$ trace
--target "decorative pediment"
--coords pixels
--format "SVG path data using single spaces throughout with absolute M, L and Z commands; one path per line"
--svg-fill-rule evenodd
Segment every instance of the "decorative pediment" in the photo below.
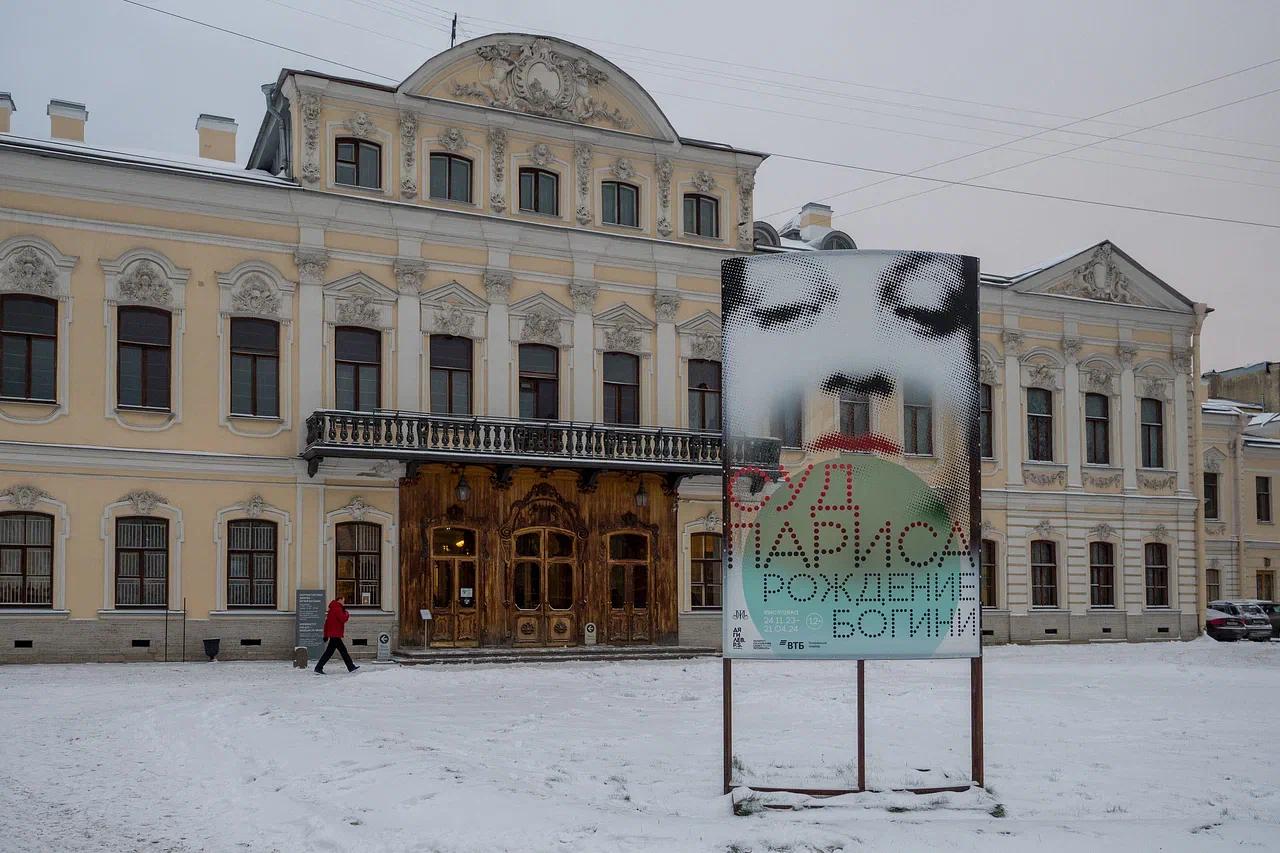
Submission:
M 563 345 L 567 339 L 565 332 L 566 325 L 572 321 L 573 311 L 545 293 L 538 293 L 511 306 L 510 312 L 512 339 L 523 343 L 541 343 L 557 346 Z
M 487 311 L 489 303 L 480 297 L 456 280 L 452 280 L 446 284 L 420 294 L 420 300 L 423 305 L 436 306 L 447 304 L 453 304 L 465 309 L 481 312 Z
M 336 325 L 350 325 L 381 329 L 393 328 L 394 314 L 397 293 L 364 273 L 356 273 L 325 285 L 325 303 L 326 321 Z
M 120 500 L 131 505 L 133 511 L 140 515 L 152 515 L 157 507 L 167 504 L 167 500 L 156 492 L 144 489 L 131 491 L 123 496 Z
M 1026 358 L 1022 363 L 1023 385 L 1027 387 L 1036 387 L 1057 390 L 1062 387 L 1061 377 L 1062 373 L 1062 367 L 1046 355 L 1033 355 Z
M 30 510 L 43 500 L 48 500 L 51 496 L 43 490 L 33 485 L 27 484 L 22 484 L 9 487 L 0 492 L 0 499 L 5 499 L 11 502 L 17 510 Z
M 1121 305 L 1162 308 L 1192 312 L 1192 302 L 1148 271 L 1109 241 L 1104 242 L 1049 267 L 1027 275 L 1016 282 L 1013 289 L 1022 292 L 1071 297 Z
M 715 361 L 722 361 L 722 327 L 720 317 L 711 311 L 704 311 L 696 316 L 678 325 L 677 330 L 682 343 L 683 354 L 686 358 Z
M 675 141 L 676 134 L 652 97 L 624 72 L 599 55 L 580 46 L 553 37 L 506 33 L 485 36 L 463 43 L 428 60 L 398 88 L 401 93 L 457 101 L 534 116 L 620 130 Z
M 421 295 L 422 311 L 422 328 L 431 333 L 475 338 L 484 336 L 484 320 L 489 304 L 455 280 Z
M 1214 473 L 1220 473 L 1223 467 L 1223 463 L 1227 456 L 1216 448 L 1211 447 L 1203 453 L 1203 467 L 1205 472 Z
M 220 293 L 220 310 L 225 314 L 235 316 L 255 316 L 288 323 L 292 317 L 291 298 L 295 288 L 292 282 L 288 282 L 272 265 L 258 261 L 252 261 L 240 264 L 227 273 L 219 273 L 217 277 Z
M 178 268 L 160 253 L 147 249 L 134 249 L 111 261 L 100 261 L 106 275 L 108 302 L 119 305 L 136 305 L 154 307 L 172 311 L 182 311 L 185 307 L 185 288 L 190 271 Z
M 653 321 L 630 305 L 622 303 L 595 316 L 593 320 L 596 325 L 615 325 L 625 323 L 644 331 L 651 331 L 654 327 Z
M 979 365 L 979 378 L 981 383 L 992 386 L 1002 385 L 1003 368 L 998 358 L 993 354 L 984 350 L 980 352 Z
M 65 299 L 70 293 L 69 276 L 79 260 L 75 257 L 63 255 L 53 245 L 39 237 L 15 237 L 0 243 L 0 292 L 28 293 L 58 299 Z

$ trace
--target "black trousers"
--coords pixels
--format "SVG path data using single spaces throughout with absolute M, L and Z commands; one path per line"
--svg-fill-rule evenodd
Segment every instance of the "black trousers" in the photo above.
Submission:
M 348 671 L 352 671 L 355 666 L 341 638 L 334 637 L 328 640 L 328 645 L 314 668 L 318 671 L 322 669 L 336 651 L 340 653 L 343 660 L 347 667 Z

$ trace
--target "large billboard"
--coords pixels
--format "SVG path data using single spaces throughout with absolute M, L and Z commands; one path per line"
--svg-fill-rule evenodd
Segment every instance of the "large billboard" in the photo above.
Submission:
M 978 259 L 964 256 L 914 251 L 824 251 L 761 255 L 725 261 L 722 280 L 726 551 L 723 604 L 723 654 L 729 658 L 843 659 L 974 657 L 980 655 L 980 595 L 976 535 L 979 513 Z

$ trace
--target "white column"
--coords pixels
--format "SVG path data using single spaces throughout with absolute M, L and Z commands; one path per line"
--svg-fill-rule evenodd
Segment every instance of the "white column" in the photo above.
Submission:
M 1194 431 L 1189 428 L 1187 421 L 1189 403 L 1188 396 L 1188 372 L 1191 366 L 1191 358 L 1188 350 L 1174 350 L 1172 362 L 1175 372 L 1173 403 L 1174 409 L 1172 427 L 1178 493 L 1191 491 L 1189 454 L 1194 451 Z
M 654 294 L 657 323 L 655 363 L 654 374 L 657 384 L 657 425 L 661 427 L 681 427 L 676 389 L 679 363 L 678 340 L 674 322 L 680 303 L 680 295 L 673 291 L 659 291 Z
M 323 372 L 329 361 L 324 344 L 324 280 L 328 262 L 328 254 L 323 248 L 299 247 L 294 254 L 298 273 L 298 348 L 299 376 L 298 409 L 300 418 L 304 420 L 317 410 L 323 408 Z M 306 430 L 299 430 L 299 442 L 305 442 Z
M 395 273 L 398 285 L 396 320 L 397 367 L 396 404 L 397 408 L 404 411 L 420 411 L 425 409 L 420 398 L 421 390 L 421 364 L 423 337 L 421 325 L 421 309 L 418 296 L 426 273 L 426 263 L 418 259 L 397 259 L 395 266 Z
M 1022 439 L 1024 427 L 1021 411 L 1023 393 L 1019 357 L 1024 339 L 1021 332 L 1005 331 L 1003 337 L 1005 352 L 1005 415 L 1004 420 L 1006 431 L 1005 454 L 1006 485 L 1023 485 L 1023 474 L 1022 463 L 1025 456 Z
M 509 377 L 511 361 L 510 334 L 507 305 L 512 279 L 510 271 L 491 270 L 486 272 L 484 282 L 489 305 L 486 330 L 486 355 L 487 415 L 504 417 L 511 415 Z
M 594 396 L 595 384 L 594 363 L 594 332 L 593 311 L 599 285 L 585 281 L 575 281 L 569 286 L 575 312 L 573 320 L 572 343 L 573 347 L 571 356 L 573 368 L 572 409 L 570 416 L 573 420 L 588 422 L 595 421 Z
M 1067 362 L 1064 374 L 1064 408 L 1066 436 L 1065 440 L 1067 469 L 1067 488 L 1082 488 L 1082 439 L 1081 416 L 1082 401 L 1080 393 L 1080 381 L 1078 365 L 1078 356 L 1082 345 L 1078 339 L 1068 338 L 1063 340 L 1063 347 Z
M 1120 386 L 1121 450 L 1123 458 L 1123 483 L 1125 490 L 1136 490 L 1138 485 L 1137 476 L 1137 423 L 1135 378 L 1133 368 L 1137 353 L 1137 347 L 1122 343 L 1117 350 L 1123 367 Z

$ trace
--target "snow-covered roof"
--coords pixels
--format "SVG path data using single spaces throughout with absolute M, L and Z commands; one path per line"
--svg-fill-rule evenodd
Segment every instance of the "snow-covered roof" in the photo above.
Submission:
M 1270 412 L 1265 412 L 1252 417 L 1249 424 L 1250 427 L 1260 427 L 1273 424 L 1280 419 L 1280 413 Z
M 284 187 L 297 187 L 296 183 L 261 170 L 250 170 L 236 164 L 218 160 L 129 148 L 106 148 L 75 141 L 43 139 L 0 133 L 0 148 L 29 151 L 33 153 L 72 157 L 99 162 L 129 165 L 143 168 L 184 173 L 221 179 Z
M 1261 410 L 1261 406 L 1251 403 L 1221 398 L 1209 398 L 1202 405 L 1202 411 L 1208 413 L 1241 415 L 1252 412 L 1257 412 Z

